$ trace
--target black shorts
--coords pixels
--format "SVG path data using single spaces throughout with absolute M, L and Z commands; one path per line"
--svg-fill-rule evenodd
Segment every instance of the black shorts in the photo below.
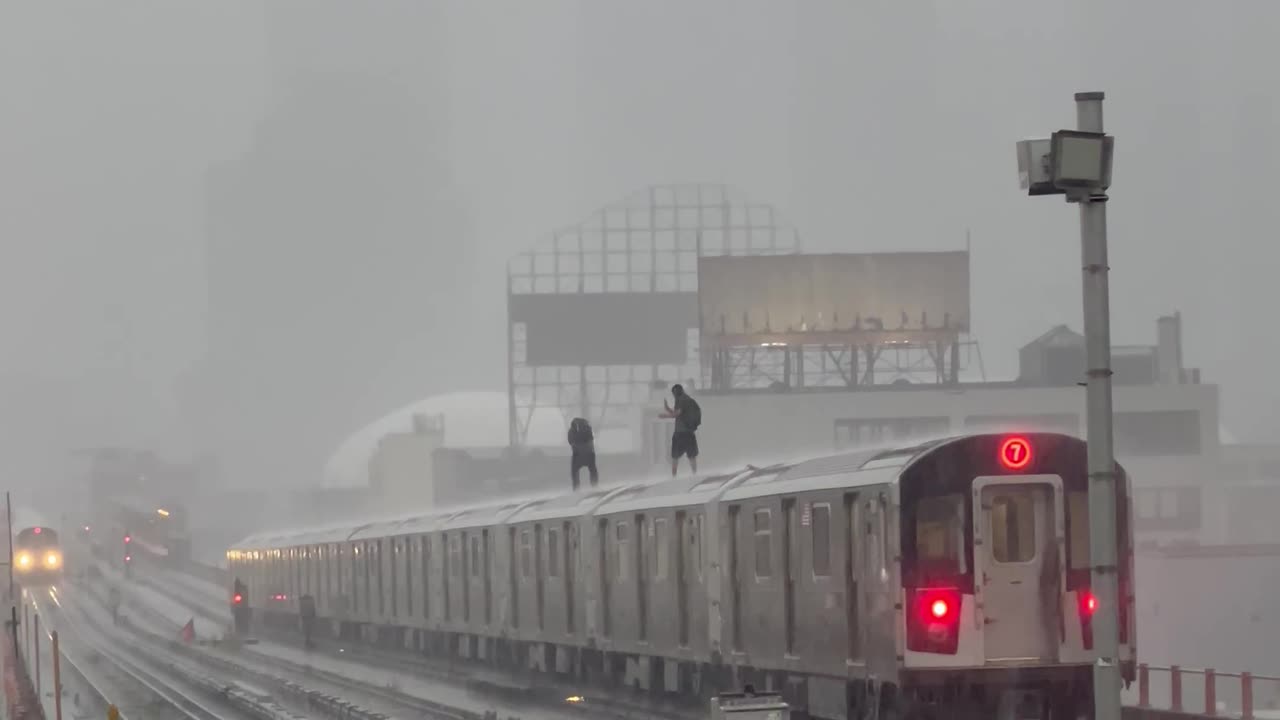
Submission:
M 573 452 L 571 458 L 571 472 L 576 474 L 580 469 L 585 468 L 594 472 L 596 467 L 596 459 L 594 451 L 585 451 L 583 452 Z
M 671 444 L 671 456 L 674 461 L 683 456 L 694 459 L 698 456 L 699 452 L 696 436 L 694 432 L 684 431 L 677 431 L 673 433 Z

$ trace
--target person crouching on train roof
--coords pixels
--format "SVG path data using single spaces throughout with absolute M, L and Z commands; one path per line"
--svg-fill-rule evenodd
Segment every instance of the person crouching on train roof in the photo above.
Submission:
M 576 492 L 579 487 L 580 472 L 584 468 L 588 469 L 590 485 L 595 488 L 598 483 L 598 475 L 595 452 L 593 431 L 587 420 L 583 418 L 574 418 L 570 423 L 567 439 L 572 452 L 571 467 L 572 488 Z
M 688 457 L 692 473 L 697 474 L 697 459 L 699 452 L 696 433 L 701 421 L 701 411 L 696 401 L 684 391 L 682 385 L 674 384 L 671 391 L 674 399 L 674 408 L 664 400 L 664 412 L 659 416 L 663 418 L 671 418 L 675 420 L 671 444 L 671 476 L 676 477 L 680 456 Z

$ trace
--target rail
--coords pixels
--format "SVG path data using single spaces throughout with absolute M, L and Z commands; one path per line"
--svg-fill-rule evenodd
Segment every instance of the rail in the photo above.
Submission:
M 1213 668 L 1195 669 L 1172 666 L 1155 666 L 1144 663 L 1138 666 L 1137 681 L 1124 693 L 1126 705 L 1143 710 L 1165 711 L 1191 717 L 1238 718 L 1242 720 L 1259 720 L 1280 719 L 1280 676 L 1258 675 L 1246 672 L 1220 672 Z

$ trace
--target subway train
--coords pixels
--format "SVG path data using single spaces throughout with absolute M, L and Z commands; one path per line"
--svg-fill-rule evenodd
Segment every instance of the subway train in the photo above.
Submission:
M 259 622 L 296 626 L 299 595 L 312 595 L 322 627 L 347 641 L 449 656 L 516 670 L 551 673 L 563 681 L 701 698 L 746 684 L 779 690 L 793 706 L 819 719 L 984 716 L 1015 702 L 1019 717 L 1074 718 L 1090 709 L 1093 660 L 1091 619 L 1098 605 L 1090 590 L 1086 443 L 1060 433 L 966 435 L 892 449 L 849 453 L 722 474 L 595 488 L 572 494 L 448 510 L 393 521 L 257 534 L 227 551 L 231 576 L 244 583 L 235 601 L 250 606 Z M 1130 680 L 1136 654 L 1129 480 L 1121 468 L 1117 484 L 1121 665 Z
M 47 522 L 36 514 L 20 511 L 14 521 L 12 551 L 14 579 L 25 587 L 56 585 L 63 579 L 65 557 L 58 532 Z

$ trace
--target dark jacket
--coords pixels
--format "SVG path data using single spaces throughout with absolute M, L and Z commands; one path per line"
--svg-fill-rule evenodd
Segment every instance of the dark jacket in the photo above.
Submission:
M 594 453 L 594 438 L 592 429 L 589 423 L 583 418 L 575 418 L 570 424 L 567 436 L 568 442 L 574 454 Z

